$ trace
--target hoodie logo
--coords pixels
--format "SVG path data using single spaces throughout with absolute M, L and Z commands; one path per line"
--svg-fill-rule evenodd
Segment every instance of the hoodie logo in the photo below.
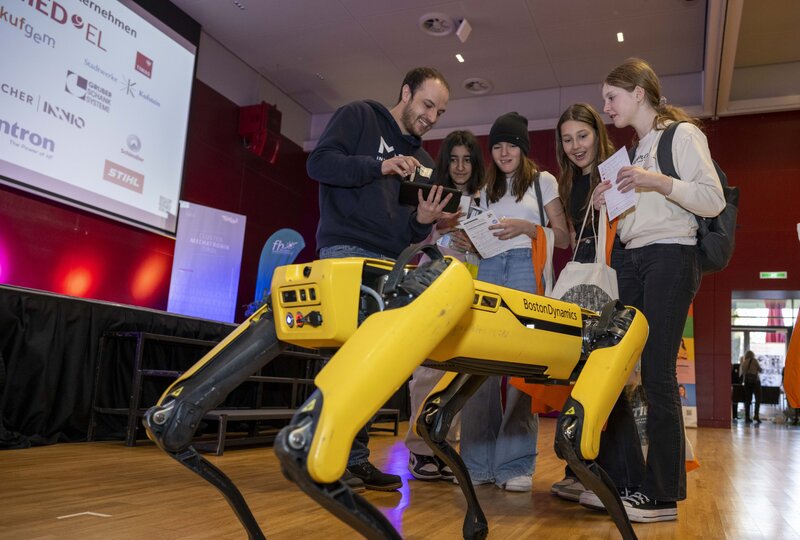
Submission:
M 395 151 L 393 146 L 389 146 L 383 138 L 381 135 L 380 142 L 380 143 L 378 151 L 379 154 L 387 154 Z

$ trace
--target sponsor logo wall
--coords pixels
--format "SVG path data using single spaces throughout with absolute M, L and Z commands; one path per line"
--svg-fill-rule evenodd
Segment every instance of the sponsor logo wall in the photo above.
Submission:
M 177 217 L 195 52 L 181 46 L 120 3 L 83 0 L 0 0 L 0 87 L 0 176 L 19 184 L 29 184 L 36 189 L 82 201 L 89 194 L 98 196 L 98 206 L 117 214 L 124 207 L 138 208 L 145 224 L 161 229 L 173 227 Z

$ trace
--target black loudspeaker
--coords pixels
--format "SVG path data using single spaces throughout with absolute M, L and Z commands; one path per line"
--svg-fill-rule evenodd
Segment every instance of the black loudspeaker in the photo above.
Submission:
M 259 104 L 241 107 L 239 111 L 239 121 L 238 134 L 243 138 L 244 146 L 253 153 L 260 156 L 271 164 L 276 164 L 281 138 L 280 132 L 282 115 L 275 105 L 263 102 Z

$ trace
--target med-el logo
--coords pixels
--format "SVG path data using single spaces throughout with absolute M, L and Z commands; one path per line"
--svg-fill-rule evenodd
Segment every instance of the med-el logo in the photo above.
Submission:
M 65 91 L 92 106 L 105 112 L 109 112 L 111 103 L 112 93 L 108 90 L 76 73 L 68 70 L 65 85 Z
M 137 51 L 136 59 L 135 64 L 135 70 L 149 78 L 153 77 L 152 76 L 153 61 L 142 53 Z
M 65 122 L 79 129 L 85 128 L 85 120 L 80 116 L 59 106 L 55 105 L 48 101 L 41 99 L 37 104 L 37 110 L 49 116 Z
M 110 182 L 135 192 L 139 193 L 143 193 L 144 177 L 142 174 L 105 159 L 103 174 L 103 179 Z
M 30 23 L 26 22 L 25 17 L 21 17 L 6 10 L 5 6 L 0 6 L 0 20 L 23 32 L 26 38 L 31 40 L 35 43 L 55 48 L 56 44 L 55 39 L 48 35 L 37 32 L 35 28 Z
M 135 134 L 129 134 L 126 140 L 126 146 L 120 149 L 121 153 L 140 162 L 144 161 L 143 157 L 139 155 L 142 145 L 140 138 Z

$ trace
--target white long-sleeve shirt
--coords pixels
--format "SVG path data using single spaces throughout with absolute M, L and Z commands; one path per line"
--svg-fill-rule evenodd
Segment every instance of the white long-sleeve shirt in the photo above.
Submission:
M 655 243 L 674 243 L 688 245 L 695 245 L 697 225 L 695 214 L 704 217 L 716 217 L 725 207 L 724 194 L 709 151 L 706 137 L 697 127 L 689 123 L 682 123 L 677 127 L 672 145 L 673 161 L 680 178 L 673 178 L 671 195 L 665 196 L 653 190 L 638 188 L 636 195 L 636 206 L 622 216 L 618 231 L 620 238 L 627 248 L 636 248 Z M 639 143 L 633 165 L 661 173 L 657 161 L 656 152 L 663 130 L 652 129 Z

